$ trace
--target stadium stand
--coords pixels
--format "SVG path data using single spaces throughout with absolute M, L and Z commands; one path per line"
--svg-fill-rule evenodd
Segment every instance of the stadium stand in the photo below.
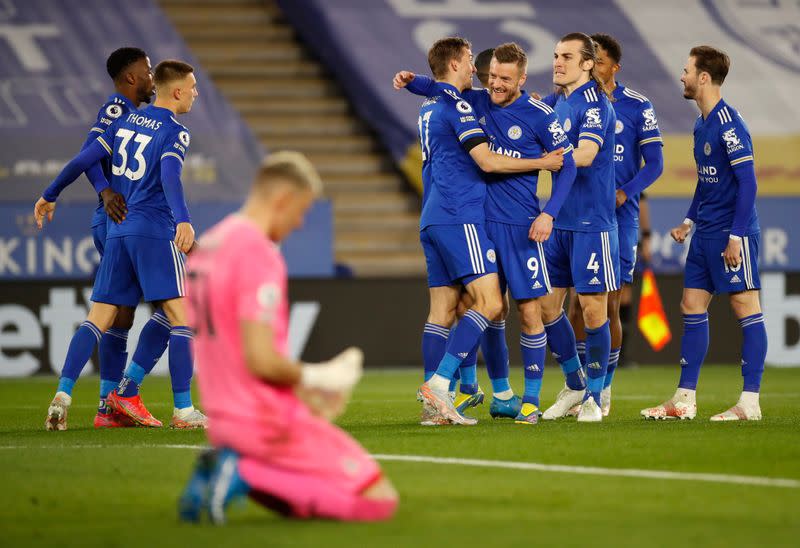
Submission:
M 366 124 L 354 113 L 340 87 L 326 68 L 302 43 L 274 0 L 159 0 L 162 7 L 222 92 L 240 113 L 266 149 L 296 149 L 309 155 L 324 179 L 327 194 L 333 201 L 336 261 L 352 268 L 357 275 L 407 275 L 423 273 L 424 268 L 417 232 L 418 199 L 408 189 L 389 156 Z

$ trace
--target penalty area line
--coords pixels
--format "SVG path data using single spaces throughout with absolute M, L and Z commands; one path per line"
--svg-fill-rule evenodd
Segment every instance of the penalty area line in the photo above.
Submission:
M 711 473 L 698 473 L 626 468 L 612 468 L 506 461 L 413 455 L 373 454 L 372 457 L 379 461 L 388 462 L 406 462 L 531 471 L 550 473 L 562 473 L 584 475 L 698 482 L 786 488 L 795 489 L 800 488 L 800 480 L 795 479 Z M 107 449 L 111 448 L 128 449 L 136 448 L 159 449 L 203 450 L 207 446 L 187 444 L 155 444 L 121 445 L 84 444 L 80 445 L 46 446 L 26 446 L 18 445 L 0 446 L 0 450 L 29 449 L 45 449 L 49 450 L 68 449 Z

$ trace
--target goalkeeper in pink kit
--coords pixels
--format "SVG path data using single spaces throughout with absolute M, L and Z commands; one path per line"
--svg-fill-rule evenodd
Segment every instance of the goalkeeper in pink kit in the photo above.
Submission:
M 233 500 L 246 495 L 265 506 L 289 517 L 367 521 L 391 518 L 398 504 L 397 494 L 374 460 L 353 438 L 329 422 L 342 411 L 349 395 L 361 375 L 363 354 L 353 347 L 322 364 L 299 364 L 287 358 L 288 304 L 286 266 L 277 244 L 302 224 L 304 215 L 322 189 L 319 176 L 305 157 L 298 153 L 280 152 L 267 157 L 243 207 L 204 234 L 199 249 L 195 250 L 187 262 L 187 290 L 191 324 L 196 330 L 194 342 L 195 364 L 201 400 L 209 418 L 208 435 L 213 449 L 202 453 L 179 503 L 180 518 L 196 522 L 205 510 L 213 523 L 224 523 L 226 506 Z

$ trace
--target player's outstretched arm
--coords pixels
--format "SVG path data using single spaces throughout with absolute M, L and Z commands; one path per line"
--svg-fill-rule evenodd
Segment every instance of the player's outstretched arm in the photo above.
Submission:
M 60 193 L 90 167 L 111 152 L 100 142 L 96 140 L 90 145 L 84 149 L 65 166 L 53 182 L 47 187 L 34 207 L 34 215 L 38 228 L 42 229 L 44 217 L 47 216 L 48 221 L 52 221 L 55 207 L 55 203 Z
M 526 159 L 514 158 L 498 154 L 492 153 L 487 144 L 484 142 L 470 149 L 469 153 L 475 162 L 484 172 L 491 173 L 521 173 L 539 170 L 558 171 L 563 166 L 563 148 L 553 151 L 538 159 Z

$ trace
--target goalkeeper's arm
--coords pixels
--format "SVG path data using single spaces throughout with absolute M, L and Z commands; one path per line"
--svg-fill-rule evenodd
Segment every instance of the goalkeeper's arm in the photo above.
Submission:
M 269 325 L 263 322 L 248 320 L 240 320 L 245 362 L 250 372 L 272 384 L 281 385 L 299 385 L 309 388 L 338 392 L 351 390 L 359 380 L 362 372 L 363 355 L 359 349 L 349 348 L 331 360 L 320 364 L 302 364 L 288 359 L 279 353 L 273 346 L 273 333 Z

